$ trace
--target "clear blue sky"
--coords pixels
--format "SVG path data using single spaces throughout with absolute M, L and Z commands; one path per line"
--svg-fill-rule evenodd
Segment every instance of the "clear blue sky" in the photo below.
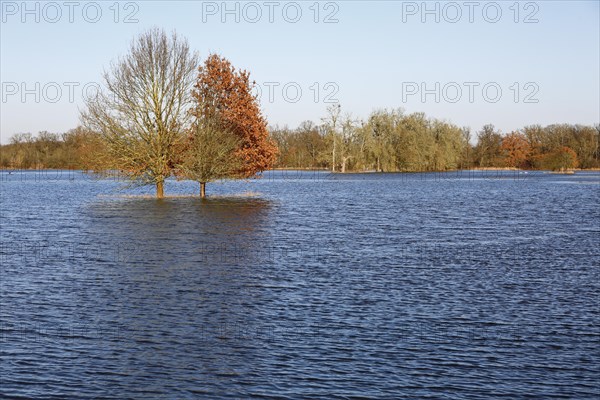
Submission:
M 77 2 L 72 6 L 59 2 L 27 2 L 25 11 L 22 2 L 1 1 L 0 78 L 2 82 L 1 123 L 0 130 L 2 144 L 14 133 L 42 131 L 61 132 L 77 125 L 85 85 L 92 89 L 109 63 L 126 52 L 132 37 L 152 26 L 173 30 L 186 37 L 202 57 L 215 51 L 230 59 L 236 66 L 250 70 L 253 77 L 262 87 L 262 108 L 271 124 L 295 126 L 307 118 L 317 123 L 324 114 L 328 101 L 339 100 L 343 108 L 357 117 L 364 118 L 374 109 L 403 107 L 407 112 L 422 111 L 429 115 L 478 130 L 486 123 L 492 123 L 505 132 L 531 124 L 572 123 L 595 124 L 600 121 L 600 10 L 598 1 L 577 1 L 499 2 L 476 2 L 472 8 L 463 2 L 428 2 L 426 14 L 422 2 L 369 1 L 307 2 L 228 2 L 226 6 L 232 13 L 225 13 L 223 2 L 172 2 L 150 1 L 124 2 Z M 268 82 L 272 82 L 273 96 L 270 100 Z M 423 99 L 422 88 L 430 91 Z M 298 99 L 296 88 L 303 90 Z M 129 15 L 131 24 L 123 22 Z

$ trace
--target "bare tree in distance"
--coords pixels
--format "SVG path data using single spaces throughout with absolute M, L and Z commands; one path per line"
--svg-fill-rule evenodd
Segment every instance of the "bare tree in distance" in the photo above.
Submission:
M 336 154 L 338 138 L 337 127 L 339 120 L 341 112 L 341 105 L 338 103 L 331 105 L 327 107 L 327 116 L 322 119 L 322 121 L 325 125 L 332 142 L 332 162 L 331 166 L 332 172 L 335 172 L 336 164 Z

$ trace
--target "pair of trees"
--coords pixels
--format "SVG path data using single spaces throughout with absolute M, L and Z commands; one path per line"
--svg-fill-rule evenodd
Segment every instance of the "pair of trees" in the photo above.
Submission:
M 179 179 L 190 179 L 200 182 L 201 197 L 205 197 L 205 184 L 216 179 L 229 178 L 248 178 L 272 166 L 277 150 L 266 129 L 267 123 L 260 110 L 256 97 L 250 93 L 253 87 L 248 72 L 236 70 L 228 60 L 215 54 L 210 55 L 200 67 L 198 53 L 192 52 L 186 40 L 179 37 L 174 33 L 170 36 L 156 28 L 143 34 L 133 41 L 128 54 L 114 63 L 104 75 L 105 88 L 87 100 L 86 109 L 82 114 L 82 122 L 89 129 L 100 134 L 106 151 L 101 155 L 97 169 L 117 169 L 137 184 L 155 184 L 157 198 L 164 198 L 164 181 L 173 174 Z

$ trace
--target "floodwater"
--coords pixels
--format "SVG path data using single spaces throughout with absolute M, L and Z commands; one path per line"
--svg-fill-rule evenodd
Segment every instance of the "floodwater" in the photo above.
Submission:
M 417 174 L 334 174 L 304 171 L 269 172 L 260 180 L 208 184 L 209 200 L 194 198 L 199 186 L 190 182 L 167 182 L 166 193 L 177 196 L 159 201 L 147 196 L 153 188 L 124 188 L 119 179 L 99 179 L 74 171 L 1 171 L 0 182 L 0 398 L 178 398 L 437 398 L 560 398 L 597 399 L 600 395 L 600 172 L 557 175 L 539 172 L 494 171 Z

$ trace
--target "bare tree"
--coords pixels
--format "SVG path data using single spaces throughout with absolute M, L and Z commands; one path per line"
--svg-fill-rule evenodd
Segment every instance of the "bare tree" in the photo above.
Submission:
M 327 116 L 322 119 L 323 122 L 327 128 L 327 130 L 332 142 L 332 172 L 335 172 L 336 164 L 336 158 L 337 142 L 339 141 L 337 129 L 337 125 L 340 117 L 341 109 L 341 104 L 333 104 L 327 107 Z
M 174 150 L 178 141 L 183 138 L 183 133 L 190 125 L 191 89 L 194 83 L 196 69 L 198 65 L 198 54 L 192 53 L 186 40 L 179 38 L 174 32 L 169 36 L 162 30 L 154 28 L 142 34 L 132 42 L 128 54 L 111 65 L 110 71 L 104 73 L 105 88 L 86 101 L 87 110 L 82 115 L 82 122 L 90 129 L 100 133 L 106 145 L 108 160 L 106 167 L 118 169 L 135 183 L 156 185 L 156 196 L 161 199 L 164 195 L 164 180 L 171 175 L 175 157 Z

